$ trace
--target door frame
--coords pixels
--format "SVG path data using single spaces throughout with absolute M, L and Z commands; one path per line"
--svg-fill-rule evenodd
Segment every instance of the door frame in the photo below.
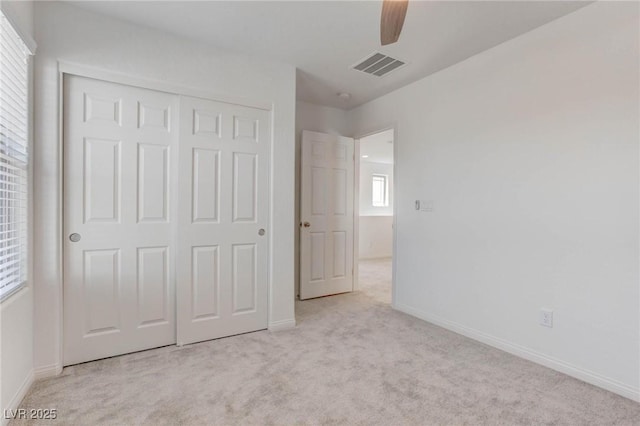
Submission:
M 395 308 L 397 299 L 396 288 L 396 273 L 397 243 L 397 198 L 396 194 L 397 182 L 397 169 L 396 165 L 397 153 L 397 139 L 398 135 L 397 124 L 394 123 L 387 126 L 382 126 L 375 130 L 359 133 L 354 139 L 354 238 L 353 271 L 354 287 L 354 291 L 360 290 L 359 275 L 359 210 L 360 205 L 359 201 L 360 189 L 360 139 L 389 130 L 393 130 L 393 166 L 392 205 L 393 209 L 392 230 L 392 299 L 391 306 Z
M 64 136 L 64 81 L 65 75 L 87 78 L 182 96 L 196 97 L 221 102 L 269 111 L 272 124 L 274 119 L 274 108 L 273 103 L 220 94 L 201 89 L 191 87 L 176 85 L 156 80 L 152 80 L 102 69 L 80 65 L 74 63 L 58 60 L 58 85 L 57 89 L 58 95 L 57 116 L 58 128 L 57 142 L 58 156 L 58 173 L 56 177 L 56 184 L 59 189 L 55 213 L 57 217 L 55 234 L 57 239 L 57 246 L 59 255 L 57 261 L 59 274 L 57 287 L 58 299 L 50 301 L 56 311 L 56 327 L 59 334 L 53 338 L 57 345 L 57 361 L 55 365 L 40 368 L 35 373 L 39 379 L 61 374 L 64 364 L 64 300 L 65 274 L 64 265 L 65 261 L 64 242 L 64 199 L 65 195 L 64 172 L 65 141 Z M 273 242 L 272 233 L 275 228 L 273 209 L 275 192 L 273 174 L 273 161 L 275 141 L 272 125 L 271 134 L 270 159 L 272 165 L 269 178 L 269 230 L 267 248 L 268 252 L 267 297 L 267 326 L 270 331 L 289 329 L 295 327 L 295 320 L 291 323 L 272 322 L 273 284 L 272 276 L 274 268 L 273 259 Z

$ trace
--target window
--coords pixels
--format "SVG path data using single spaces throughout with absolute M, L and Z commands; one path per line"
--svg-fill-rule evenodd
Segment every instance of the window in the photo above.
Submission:
M 28 173 L 28 151 L 29 107 L 28 103 L 29 83 L 29 50 L 5 15 L 0 12 L 0 191 L 0 299 L 4 298 L 18 289 L 25 283 L 27 274 L 27 225 L 28 211 L 27 207 Z
M 386 207 L 389 205 L 388 188 L 388 176 L 384 175 L 374 174 L 372 177 L 372 206 L 377 207 Z

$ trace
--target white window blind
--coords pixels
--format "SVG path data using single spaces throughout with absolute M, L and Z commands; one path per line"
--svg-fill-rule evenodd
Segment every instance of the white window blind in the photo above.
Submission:
M 25 283 L 27 270 L 28 164 L 29 160 L 28 145 L 28 126 L 29 120 L 28 93 L 29 89 L 28 80 L 29 73 L 28 62 L 30 53 L 25 44 L 4 14 L 0 13 L 0 167 L 0 300 L 19 288 Z
M 372 206 L 377 207 L 388 207 L 388 177 L 385 175 L 380 175 L 374 174 L 372 177 Z

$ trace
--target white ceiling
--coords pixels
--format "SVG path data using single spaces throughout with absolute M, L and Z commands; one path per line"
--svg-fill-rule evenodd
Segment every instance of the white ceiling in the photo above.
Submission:
M 83 1 L 74 3 L 82 8 L 174 34 L 205 42 L 227 50 L 291 64 L 298 68 L 297 99 L 313 103 L 348 109 L 369 101 L 528 31 L 588 4 L 582 1 L 551 1 L 541 2 L 521 1 L 428 1 L 410 0 L 404 28 L 398 43 L 382 48 L 379 41 L 380 1 L 202 1 L 188 2 L 166 1 Z M 352 70 L 351 66 L 376 50 L 407 62 L 406 66 L 384 77 L 376 77 Z M 349 92 L 353 96 L 346 102 L 335 95 L 339 92 Z
M 394 133 L 393 129 L 384 131 L 360 139 L 360 149 L 361 161 L 378 163 L 393 164 L 393 149 Z

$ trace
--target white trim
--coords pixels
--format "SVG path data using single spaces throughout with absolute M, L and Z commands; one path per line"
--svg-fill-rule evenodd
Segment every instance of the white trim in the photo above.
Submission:
M 400 303 L 396 302 L 395 309 L 446 329 L 481 342 L 519 357 L 563 373 L 580 380 L 638 402 L 640 402 L 640 389 L 629 386 L 616 380 L 582 368 L 517 344 L 512 343 L 494 336 L 423 311 Z
M 25 379 L 16 392 L 6 407 L 3 407 L 3 410 L 1 423 L 3 426 L 8 424 L 11 419 L 5 418 L 5 412 L 11 410 L 16 410 L 20 405 L 22 401 L 30 389 L 34 381 L 34 375 L 33 370 L 30 370 Z
M 398 256 L 397 251 L 397 209 L 398 201 L 397 190 L 398 184 L 397 175 L 398 171 L 397 162 L 398 155 L 397 151 L 398 141 L 398 132 L 397 125 L 395 122 L 392 127 L 393 129 L 393 190 L 392 195 L 393 213 L 392 224 L 392 300 L 391 304 L 394 308 L 397 303 L 397 287 L 396 283 L 397 267 L 397 260 Z
M 275 108 L 272 108 L 270 116 L 270 136 L 269 171 L 269 181 L 268 186 L 269 194 L 267 240 L 268 253 L 267 255 L 268 259 L 267 284 L 267 327 L 270 328 L 270 322 L 274 315 L 273 310 L 274 290 L 273 283 L 275 282 L 274 277 L 275 266 L 273 261 L 275 251 L 273 233 L 276 228 L 275 200 L 275 147 L 276 143 L 275 122 Z M 295 294 L 294 296 L 294 317 L 295 315 Z
M 58 265 L 57 287 L 58 292 L 57 309 L 58 333 L 57 340 L 57 357 L 56 364 L 64 365 L 64 269 L 64 73 L 60 71 L 58 73 L 58 134 L 57 160 L 58 164 L 57 183 L 58 193 L 57 206 L 58 220 L 56 226 L 58 253 L 57 259 Z
M 210 92 L 194 87 L 190 87 L 172 84 L 158 80 L 153 80 L 93 67 L 86 66 L 65 61 L 58 60 L 58 71 L 63 74 L 70 74 L 82 77 L 86 77 L 129 86 L 174 94 L 200 98 L 242 106 L 255 108 L 270 111 L 274 108 L 273 103 L 260 101 L 256 101 L 242 97 L 233 96 Z
M 15 288 L 11 291 L 5 294 L 0 300 L 0 306 L 4 309 L 5 307 L 10 305 L 13 301 L 17 300 L 22 296 L 18 297 L 23 293 L 26 293 L 30 291 L 30 287 L 27 282 L 26 282 L 21 285 Z
M 368 257 L 358 259 L 360 260 L 366 260 L 364 261 L 371 260 L 389 260 L 393 259 L 393 256 L 379 256 L 375 257 Z M 386 217 L 384 216 L 378 216 L 381 217 Z
M 269 323 L 268 330 L 271 332 L 277 332 L 292 329 L 296 327 L 296 320 L 294 319 L 286 319 L 288 320 L 283 320 L 272 322 Z
M 353 262 L 352 266 L 353 284 L 352 291 L 359 291 L 361 288 L 359 280 L 359 262 L 360 258 L 359 249 L 359 243 L 360 235 L 359 231 L 360 191 L 360 139 L 358 138 L 354 138 L 354 178 L 353 182 L 354 186 L 353 196 L 354 200 L 353 206 Z
M 40 380 L 49 378 L 57 376 L 61 373 L 63 368 L 61 364 L 54 364 L 35 368 L 33 372 L 34 380 Z

